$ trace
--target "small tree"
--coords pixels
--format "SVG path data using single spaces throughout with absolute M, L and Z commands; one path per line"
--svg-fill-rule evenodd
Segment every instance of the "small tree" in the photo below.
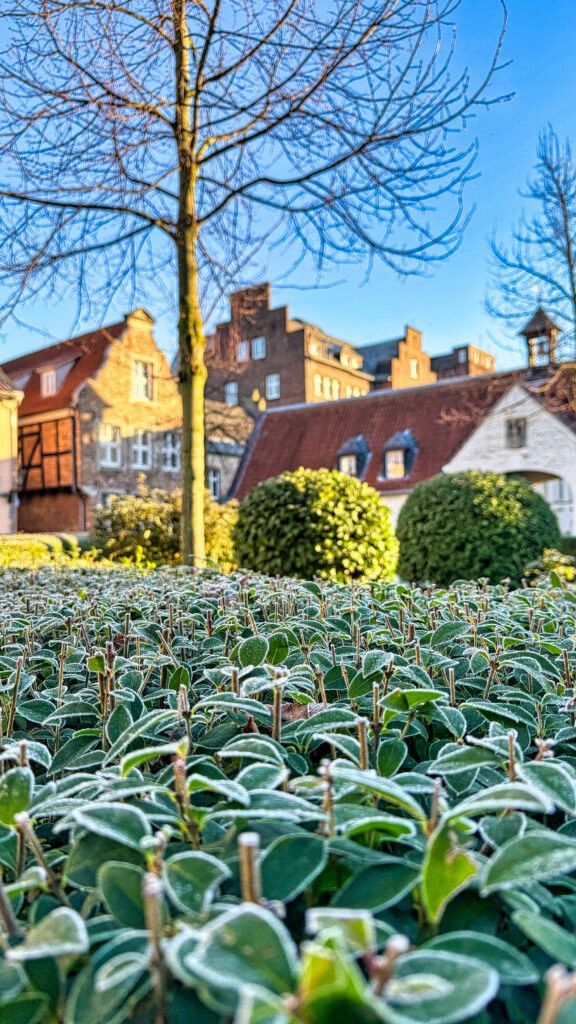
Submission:
M 390 513 L 374 489 L 352 477 L 329 469 L 311 470 L 301 468 L 260 483 L 240 505 L 234 533 L 236 560 L 240 566 L 273 575 L 277 574 L 309 578 L 316 576 L 335 581 L 390 579 L 395 570 L 398 548 L 391 524 Z
M 513 586 L 519 586 L 526 566 L 540 557 L 545 549 L 561 547 L 561 538 L 556 516 L 545 500 L 522 478 L 509 478 L 502 474 L 473 471 L 440 475 L 415 487 L 402 508 L 398 519 L 397 534 L 400 545 L 398 572 L 404 579 L 420 582 L 428 581 L 445 586 L 456 580 L 486 577 L 494 584 L 508 578 Z
M 0 188 L 0 282 L 11 288 L 3 307 L 8 313 L 24 294 L 42 296 L 62 283 L 73 287 L 82 310 L 105 307 L 127 284 L 140 293 L 177 282 L 179 372 L 182 401 L 183 561 L 203 560 L 205 318 L 221 295 L 272 241 L 290 243 L 290 264 L 310 254 L 320 273 L 329 262 L 382 260 L 405 273 L 452 253 L 466 221 L 461 196 L 477 146 L 453 147 L 447 137 L 485 97 L 485 87 L 497 63 L 499 47 L 474 88 L 465 69 L 454 74 L 454 17 L 463 0 L 349 0 L 333 3 L 316 0 L 59 0 L 0 0 L 5 49 L 0 56 L 0 148 L 3 164 Z M 451 200 L 448 216 L 435 214 L 441 196 Z
M 510 243 L 503 243 L 493 236 L 492 243 L 493 271 L 488 308 L 491 313 L 518 329 L 532 316 L 537 299 L 564 328 L 561 340 L 566 354 L 574 358 L 576 353 L 576 167 L 569 140 L 562 144 L 550 126 L 540 134 L 534 175 L 528 182 L 526 191 L 520 193 L 529 203 L 530 209 L 513 228 Z

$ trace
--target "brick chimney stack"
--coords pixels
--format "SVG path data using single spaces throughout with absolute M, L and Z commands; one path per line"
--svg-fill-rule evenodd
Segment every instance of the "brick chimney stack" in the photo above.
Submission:
M 268 281 L 233 293 L 230 297 L 231 320 L 234 324 L 243 321 L 253 322 L 258 319 L 260 314 L 270 309 L 271 293 L 271 286 Z

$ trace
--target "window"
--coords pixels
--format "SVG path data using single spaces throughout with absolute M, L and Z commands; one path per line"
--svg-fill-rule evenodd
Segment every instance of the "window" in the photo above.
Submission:
M 42 397 L 47 397 L 56 394 L 57 390 L 56 379 L 56 374 L 54 369 L 49 369 L 41 372 L 40 379 L 40 389 Z
M 358 397 L 360 393 L 360 391 L 358 387 L 354 387 L 353 390 L 353 395 L 354 397 Z
M 475 365 L 479 365 L 480 363 L 480 353 L 476 350 L 473 355 L 473 361 Z
M 519 448 L 526 445 L 526 418 L 516 418 L 506 420 L 506 445 L 510 448 Z
M 279 399 L 281 394 L 280 381 L 280 374 L 276 373 L 265 376 L 265 394 L 267 400 L 272 400 Z
M 322 379 L 320 374 L 314 374 L 314 392 L 315 396 L 322 397 Z
M 357 457 L 353 453 L 348 455 L 341 456 L 338 460 L 338 468 L 340 472 L 350 476 L 357 476 Z
M 250 357 L 250 343 L 247 341 L 243 341 L 238 344 L 237 351 L 237 358 L 238 362 L 247 362 Z
M 330 378 L 324 376 L 323 381 L 323 395 L 325 399 L 330 399 L 331 395 L 331 383 Z
M 179 432 L 175 431 L 165 433 L 163 441 L 162 462 L 162 467 L 164 471 L 173 472 L 180 471 L 181 441 Z
M 491 369 L 493 365 L 493 362 L 492 357 L 488 356 L 486 358 L 486 367 L 487 369 Z
M 467 350 L 465 349 L 460 349 L 458 352 L 458 361 L 461 363 L 465 363 L 467 360 Z
M 403 478 L 405 474 L 404 455 L 404 450 L 393 450 L 385 452 L 385 475 L 387 479 L 394 479 Z
M 136 401 L 151 401 L 153 396 L 152 387 L 152 363 L 141 361 L 136 361 L 133 365 L 133 399 Z
M 119 467 L 121 464 L 121 432 L 119 427 L 110 424 L 100 423 L 98 438 L 99 442 L 99 465 L 105 467 Z
M 208 489 L 213 500 L 218 501 L 220 500 L 220 469 L 208 468 Z
M 361 359 L 357 358 L 352 358 L 350 361 L 352 368 L 357 369 L 361 368 Z
M 349 358 L 348 354 L 343 352 L 340 357 L 340 361 L 342 366 L 348 366 L 350 361 Z
M 227 383 L 224 389 L 225 403 L 230 406 L 234 406 L 238 404 L 238 384 L 235 380 Z
M 350 384 L 346 385 L 346 397 L 351 397 L 352 395 L 352 388 Z
M 334 380 L 332 386 L 332 395 L 333 399 L 338 399 L 340 396 L 340 384 L 338 380 Z
M 419 364 L 417 358 L 410 358 L 410 378 L 414 380 L 419 378 Z
M 260 336 L 252 340 L 252 357 L 254 360 L 263 359 L 266 357 L 266 340 L 264 336 Z
M 320 353 L 319 345 L 315 342 L 311 342 L 308 349 L 310 356 L 318 356 Z
M 132 468 L 145 469 L 150 468 L 151 464 L 151 445 L 150 432 L 139 430 L 133 435 L 132 450 Z

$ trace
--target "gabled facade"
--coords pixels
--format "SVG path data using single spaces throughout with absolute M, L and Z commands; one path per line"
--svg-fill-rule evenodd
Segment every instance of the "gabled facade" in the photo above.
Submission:
M 230 297 L 230 319 L 217 325 L 213 335 L 207 338 L 206 359 L 208 370 L 206 397 L 232 406 L 239 405 L 253 414 L 266 408 L 277 408 L 288 404 L 321 402 L 361 396 L 372 390 L 411 388 L 433 383 L 439 378 L 485 374 L 495 370 L 495 358 L 473 346 L 462 345 L 441 356 L 432 357 L 422 349 L 422 334 L 413 327 L 406 327 L 403 337 L 369 344 L 355 345 L 329 335 L 319 327 L 290 315 L 287 307 L 271 308 L 271 284 L 265 283 L 233 293 Z M 177 371 L 176 360 L 172 370 Z
M 207 343 L 208 378 L 206 388 L 206 397 L 233 406 L 239 405 L 246 409 L 273 408 L 287 403 L 323 401 L 367 393 L 372 383 L 372 376 L 364 371 L 361 353 L 348 343 L 328 335 L 315 325 L 291 318 L 287 307 L 271 308 L 270 284 L 266 283 L 234 293 L 230 299 L 230 320 L 219 324 Z
M 4 372 L 0 369 L 0 534 L 16 532 L 18 528 L 18 501 L 17 497 L 18 473 L 17 410 L 23 396 Z
M 105 501 L 110 493 L 134 493 L 142 477 L 149 486 L 173 490 L 179 481 L 179 429 L 181 422 L 181 402 L 167 360 L 154 341 L 152 330 L 154 319 L 141 308 L 127 315 L 123 321 L 7 362 L 4 367 L 24 396 L 19 410 L 18 427 L 20 495 L 19 528 L 26 531 L 82 531 L 90 528 L 90 508 Z

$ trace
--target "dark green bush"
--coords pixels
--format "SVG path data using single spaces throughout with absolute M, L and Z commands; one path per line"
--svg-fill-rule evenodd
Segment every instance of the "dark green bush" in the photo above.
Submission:
M 180 565 L 180 545 L 181 495 L 179 491 L 168 493 L 159 489 L 150 490 L 142 486 L 137 496 L 122 495 L 112 496 L 108 505 L 94 508 L 92 542 L 112 562 L 122 560 L 143 565 Z M 236 504 L 219 505 L 206 493 L 204 511 L 206 535 L 206 557 L 225 572 L 233 568 L 233 547 L 231 532 L 236 516 Z
M 538 559 L 546 548 L 560 548 L 561 538 L 556 517 L 545 500 L 522 478 L 509 478 L 502 474 L 469 471 L 455 474 L 442 474 L 414 488 L 400 512 L 397 529 L 400 551 L 398 570 L 402 578 L 413 581 L 429 581 L 445 586 L 458 579 L 486 577 L 493 583 L 509 578 L 513 586 L 519 586 L 527 564 Z
M 576 537 L 566 536 L 562 538 L 561 549 L 560 549 L 564 555 L 571 557 L 576 557 Z
M 397 544 L 390 521 L 390 513 L 374 489 L 345 474 L 327 469 L 311 470 L 301 468 L 294 472 L 286 472 L 257 486 L 241 504 L 234 533 L 236 560 L 239 565 L 266 573 L 303 577 L 317 576 L 334 581 L 390 579 L 394 572 L 397 558 Z

